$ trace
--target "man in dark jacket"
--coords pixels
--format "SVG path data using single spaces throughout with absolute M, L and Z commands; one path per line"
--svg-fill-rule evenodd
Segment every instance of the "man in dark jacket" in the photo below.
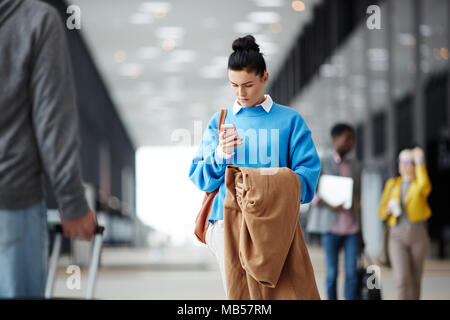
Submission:
M 79 132 L 73 80 L 63 22 L 55 9 L 41 1 L 31 0 L 0 0 L 0 298 L 31 297 L 43 297 L 47 273 L 48 239 L 44 181 L 44 172 L 47 173 L 59 206 L 65 236 L 88 240 L 92 238 L 96 224 L 95 214 L 89 209 L 82 184 L 79 156 Z

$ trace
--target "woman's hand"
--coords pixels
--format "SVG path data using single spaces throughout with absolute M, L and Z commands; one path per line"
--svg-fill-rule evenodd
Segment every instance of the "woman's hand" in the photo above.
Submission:
M 331 207 L 332 209 L 333 210 L 338 212 L 343 211 L 345 212 L 347 210 L 343 207 L 342 203 L 341 205 Z
M 417 147 L 415 147 L 412 151 L 413 153 L 414 161 L 416 165 L 423 165 L 424 163 L 424 152 L 421 148 Z
M 238 135 L 236 130 L 224 130 L 219 133 L 219 144 L 221 147 L 223 152 L 228 154 L 232 154 L 234 151 L 234 149 L 242 144 L 242 140 Z
M 392 216 L 392 211 L 390 207 L 388 206 L 386 210 L 386 215 L 387 219 L 391 214 Z
M 329 209 L 336 211 L 345 211 L 343 204 L 337 206 L 333 206 L 324 201 L 325 200 L 319 199 L 318 204 L 318 205 L 327 207 Z

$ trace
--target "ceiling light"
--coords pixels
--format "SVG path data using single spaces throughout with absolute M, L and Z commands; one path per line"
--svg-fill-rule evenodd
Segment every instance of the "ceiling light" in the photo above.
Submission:
M 161 19 L 167 16 L 168 12 L 171 10 L 172 6 L 170 3 L 164 2 L 146 2 L 142 4 L 141 4 L 139 8 L 141 12 L 153 14 L 157 19 Z
M 140 76 L 141 72 L 141 66 L 137 64 L 124 64 L 120 66 L 119 73 L 122 76 L 128 77 L 130 78 L 135 79 Z
M 126 58 L 126 52 L 123 50 L 119 50 L 114 54 L 114 58 L 115 62 L 119 63 L 123 62 Z
M 271 42 L 261 41 L 263 42 L 259 42 L 260 50 L 264 55 L 270 55 L 276 53 L 279 49 L 277 45 L 272 42 Z
M 294 10 L 297 11 L 304 11 L 305 9 L 305 5 L 303 1 L 301 1 L 295 0 L 297 1 L 292 1 L 291 5 Z
M 158 47 L 143 47 L 138 49 L 137 54 L 138 58 L 143 59 L 153 59 L 158 58 L 161 54 L 161 49 Z
M 413 34 L 407 33 L 400 33 L 398 36 L 398 41 L 400 44 L 401 45 L 407 47 L 414 47 L 416 43 L 416 39 Z
M 176 44 L 174 40 L 170 39 L 165 39 L 167 40 L 164 40 L 162 44 L 162 48 L 166 51 L 170 51 L 174 49 Z
M 388 62 L 389 54 L 388 50 L 387 50 L 383 48 L 372 48 L 367 50 L 367 52 L 369 60 L 369 66 L 372 71 L 386 71 L 388 68 Z
M 336 74 L 336 72 L 334 66 L 330 64 L 322 64 L 320 68 L 320 75 L 325 78 L 331 78 L 335 76 Z
M 183 38 L 186 32 L 184 28 L 175 26 L 171 26 L 167 27 L 162 27 L 158 28 L 155 32 L 156 37 L 157 37 L 161 39 L 178 39 Z
M 248 14 L 248 20 L 254 23 L 263 24 L 271 24 L 276 23 L 280 21 L 280 16 L 278 13 L 269 11 L 262 11 L 258 12 L 252 12 Z
M 375 71 L 384 72 L 382 71 L 387 71 L 389 66 L 388 65 L 387 61 L 371 61 L 369 64 L 370 70 Z
M 134 24 L 151 24 L 153 21 L 153 17 L 150 15 L 143 13 L 136 13 L 132 14 L 129 20 L 129 23 Z
M 284 5 L 285 1 L 286 0 L 253 0 L 253 1 L 257 6 L 262 7 L 280 7 Z
M 255 39 L 258 44 L 261 42 L 267 42 L 271 41 L 270 37 L 269 37 L 265 34 L 254 34 Z
M 369 58 L 369 60 L 374 61 L 387 61 L 388 59 L 389 54 L 388 50 L 387 50 L 383 48 L 372 48 L 367 50 Z
M 279 23 L 274 23 L 270 25 L 270 28 L 269 26 L 271 32 L 275 34 L 280 33 L 282 30 L 282 25 Z
M 422 36 L 426 37 L 430 37 L 432 34 L 432 30 L 430 26 L 429 25 L 425 25 L 423 24 L 421 25 L 420 25 L 419 29 Z
M 167 16 L 167 11 L 159 11 L 161 12 L 157 12 L 156 11 L 155 16 L 157 19 L 161 19 Z
M 166 2 L 143 2 L 139 7 L 139 11 L 147 13 L 155 13 L 168 12 L 172 9 L 172 5 L 170 3 Z
M 172 52 L 170 58 L 171 58 L 171 62 L 176 63 L 189 63 L 195 60 L 196 58 L 196 52 L 192 50 L 177 50 Z
M 260 26 L 254 23 L 248 22 L 238 22 L 233 25 L 233 29 L 236 33 L 241 34 L 252 34 L 257 32 L 260 30 Z

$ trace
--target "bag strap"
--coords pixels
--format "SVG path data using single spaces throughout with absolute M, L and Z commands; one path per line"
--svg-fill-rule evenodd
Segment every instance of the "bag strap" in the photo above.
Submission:
M 218 128 L 218 132 L 220 132 L 221 127 L 225 120 L 227 112 L 227 109 L 222 109 L 221 112 L 219 120 Z

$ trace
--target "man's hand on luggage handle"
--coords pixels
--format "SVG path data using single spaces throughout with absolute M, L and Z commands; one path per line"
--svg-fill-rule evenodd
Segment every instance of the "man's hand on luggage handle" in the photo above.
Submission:
M 86 240 L 89 241 L 93 238 L 97 224 L 95 213 L 90 209 L 86 214 L 78 218 L 67 220 L 63 220 L 60 212 L 60 215 L 64 236 L 74 239 Z

